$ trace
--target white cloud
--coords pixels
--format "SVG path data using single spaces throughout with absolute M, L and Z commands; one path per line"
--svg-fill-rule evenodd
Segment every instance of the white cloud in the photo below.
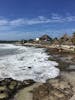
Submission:
M 65 20 L 65 18 L 64 17 L 59 15 L 55 13 L 52 13 L 51 18 L 53 23 L 54 22 L 64 22 Z
M 39 16 L 36 18 L 27 19 L 25 18 L 20 18 L 11 20 L 5 19 L 0 19 L 0 26 L 12 26 L 16 27 L 14 26 L 28 25 L 40 24 L 44 23 L 42 24 L 51 23 L 57 23 L 66 22 L 70 22 L 75 21 L 75 16 L 71 16 L 71 15 L 63 17 L 64 16 L 58 16 L 60 15 L 56 14 L 53 13 L 50 18 L 45 17 L 43 16 Z
M 8 20 L 2 19 L 0 19 L 0 26 L 5 25 L 9 24 L 8 23 Z
M 12 25 L 16 26 L 25 24 L 25 20 L 23 19 L 13 19 L 15 20 L 12 20 L 8 23 L 11 25 Z
M 65 18 L 69 21 L 67 22 L 70 22 L 75 21 L 75 16 L 69 16 Z

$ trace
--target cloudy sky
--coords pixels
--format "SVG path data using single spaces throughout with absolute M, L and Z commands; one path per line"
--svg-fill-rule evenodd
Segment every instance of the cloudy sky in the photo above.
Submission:
M 26 39 L 38 37 L 44 34 L 48 34 L 53 37 L 57 37 L 63 35 L 61 34 L 68 33 L 70 36 L 75 30 L 75 0 L 0 0 L 0 40 L 5 40 Z

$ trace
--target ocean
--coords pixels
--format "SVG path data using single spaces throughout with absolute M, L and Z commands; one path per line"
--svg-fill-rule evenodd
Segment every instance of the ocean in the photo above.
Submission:
M 48 56 L 47 53 L 46 53 L 44 48 L 27 47 L 23 46 L 18 46 L 11 44 L 0 44 L 0 79 L 8 78 L 12 78 L 17 80 L 24 81 L 22 80 L 32 79 L 37 82 L 44 82 L 48 79 L 57 77 L 58 76 L 60 71 L 59 70 L 59 69 L 54 66 L 58 66 L 58 63 L 54 61 L 48 61 L 49 54 Z

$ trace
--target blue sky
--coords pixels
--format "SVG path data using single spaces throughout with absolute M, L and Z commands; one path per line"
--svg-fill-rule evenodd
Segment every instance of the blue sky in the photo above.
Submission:
M 9 40 L 24 39 L 35 38 L 40 36 L 44 34 L 48 34 L 52 37 L 55 37 L 62 36 L 62 34 L 67 33 L 70 35 L 75 31 L 75 0 L 0 0 L 0 40 Z

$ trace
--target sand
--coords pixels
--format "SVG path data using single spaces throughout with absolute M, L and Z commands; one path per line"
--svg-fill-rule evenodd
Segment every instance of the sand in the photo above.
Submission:
M 12 100 L 33 100 L 33 96 L 32 92 L 33 88 L 37 87 L 43 83 L 35 83 L 34 85 L 24 88 L 19 91 L 18 92 L 14 97 L 14 99 Z

